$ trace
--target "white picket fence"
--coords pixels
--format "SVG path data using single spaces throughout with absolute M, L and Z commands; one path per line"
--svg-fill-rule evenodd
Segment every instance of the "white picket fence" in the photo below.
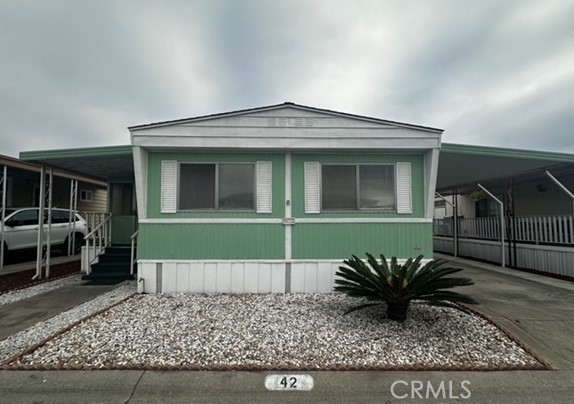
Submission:
M 507 251 L 507 264 L 520 268 L 524 268 L 574 278 L 574 215 L 562 215 L 560 216 L 542 216 L 518 217 L 507 219 L 506 245 Z M 435 219 L 434 224 L 434 251 L 450 254 L 456 253 L 460 256 L 472 258 L 501 264 L 500 219 L 496 218 L 458 218 L 458 242 L 455 247 L 453 224 L 453 218 Z
M 514 240 L 519 242 L 539 244 L 566 245 L 574 245 L 574 216 L 570 215 L 562 215 L 560 216 L 538 216 L 507 218 L 507 225 L 508 230 L 506 234 L 507 240 Z M 470 238 L 486 240 L 500 240 L 500 219 L 496 217 L 488 218 L 458 218 L 458 238 Z M 434 219 L 434 236 L 439 236 L 454 237 L 453 222 L 453 218 Z

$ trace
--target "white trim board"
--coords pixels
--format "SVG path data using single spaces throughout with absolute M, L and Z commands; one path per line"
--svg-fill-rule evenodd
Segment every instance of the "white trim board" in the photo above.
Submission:
M 139 220 L 139 224 L 283 224 L 283 218 L 268 218 L 264 219 L 254 218 L 154 218 L 152 219 L 145 219 Z M 405 223 L 409 224 L 426 223 L 432 223 L 433 219 L 419 218 L 295 218 L 295 224 L 346 224 L 359 223 L 363 224 L 374 223 Z

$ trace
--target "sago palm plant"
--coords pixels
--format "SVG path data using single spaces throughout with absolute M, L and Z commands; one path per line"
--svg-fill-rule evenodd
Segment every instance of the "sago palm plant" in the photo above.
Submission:
M 434 305 L 451 306 L 456 303 L 479 304 L 471 296 L 447 290 L 455 287 L 472 285 L 474 282 L 467 278 L 455 278 L 446 276 L 459 272 L 462 268 L 443 267 L 446 261 L 440 260 L 432 260 L 421 267 L 422 254 L 414 259 L 409 259 L 402 265 L 398 264 L 396 257 L 391 258 L 390 267 L 385 257 L 381 254 L 379 263 L 372 255 L 367 253 L 367 263 L 354 255 L 349 259 L 344 261 L 345 266 L 340 266 L 336 274 L 339 278 L 335 279 L 335 291 L 342 292 L 352 297 L 364 298 L 371 302 L 351 308 L 345 314 L 361 309 L 386 303 L 387 318 L 396 321 L 405 321 L 407 314 L 407 310 L 412 300 L 422 300 Z

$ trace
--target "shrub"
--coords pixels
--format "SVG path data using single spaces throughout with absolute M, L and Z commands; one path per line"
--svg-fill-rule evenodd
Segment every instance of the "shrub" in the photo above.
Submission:
M 346 294 L 351 297 L 364 298 L 371 302 L 351 308 L 345 314 L 368 307 L 386 304 L 387 319 L 403 322 L 406 318 L 409 305 L 412 300 L 419 300 L 426 301 L 434 305 L 456 307 L 455 303 L 479 304 L 476 300 L 467 295 L 447 290 L 456 287 L 475 284 L 469 278 L 454 278 L 446 276 L 459 272 L 462 268 L 443 267 L 446 261 L 440 260 L 432 260 L 421 267 L 422 254 L 414 259 L 410 258 L 402 265 L 398 264 L 396 257 L 391 258 L 390 267 L 385 257 L 381 254 L 379 263 L 371 254 L 367 253 L 367 263 L 354 255 L 349 259 L 344 261 L 345 266 L 340 266 L 336 274 L 340 279 L 336 278 L 334 290 Z

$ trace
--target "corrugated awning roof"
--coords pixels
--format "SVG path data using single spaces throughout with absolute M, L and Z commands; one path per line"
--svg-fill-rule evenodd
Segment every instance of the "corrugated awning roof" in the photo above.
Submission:
M 443 192 L 455 189 L 462 191 L 475 188 L 477 182 L 489 182 L 493 183 L 504 181 L 510 177 L 544 176 L 544 170 L 557 171 L 574 170 L 574 154 L 503 148 L 443 143 L 441 148 L 437 181 L 437 192 Z
M 20 159 L 25 161 L 47 166 L 75 173 L 80 175 L 89 176 L 104 181 L 112 181 L 133 180 L 134 174 L 134 170 L 132 146 L 126 145 L 124 146 L 117 146 L 86 148 L 51 150 L 20 152 Z

